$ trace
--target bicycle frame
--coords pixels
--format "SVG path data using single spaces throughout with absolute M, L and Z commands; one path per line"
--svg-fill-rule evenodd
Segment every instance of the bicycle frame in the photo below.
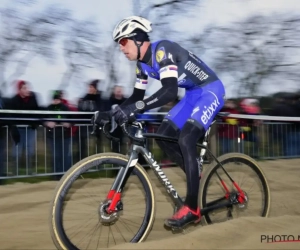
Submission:
M 108 209 L 111 212 L 115 210 L 115 207 L 118 201 L 113 198 L 119 199 L 120 197 L 114 195 L 117 189 L 117 193 L 121 193 L 123 189 L 128 178 L 132 172 L 133 168 L 137 162 L 140 153 L 148 163 L 151 169 L 152 169 L 159 180 L 164 186 L 167 192 L 175 204 L 179 206 L 183 205 L 183 201 L 173 186 L 168 178 L 165 174 L 161 167 L 153 157 L 152 153 L 142 145 L 133 142 L 132 147 L 131 145 L 129 160 L 125 168 L 121 167 L 106 199 L 113 199 Z M 210 126 L 204 137 L 203 144 L 200 155 L 201 165 L 203 162 L 203 157 L 206 152 L 207 139 L 210 132 Z M 142 128 L 138 128 L 135 137 L 138 138 L 143 138 Z
M 143 143 L 139 143 L 133 140 L 133 142 L 129 151 L 129 159 L 126 167 L 121 167 L 113 184 L 107 196 L 107 200 L 112 200 L 109 206 L 107 209 L 108 213 L 112 213 L 116 211 L 116 207 L 121 198 L 121 193 L 125 185 L 127 180 L 131 174 L 135 165 L 138 161 L 139 154 L 141 154 L 148 163 L 150 167 L 154 172 L 157 177 L 164 186 L 167 192 L 173 201 L 175 205 L 179 207 L 183 205 L 183 201 L 165 174 L 162 169 L 160 165 L 154 159 L 151 152 L 147 150 Z M 208 139 L 211 127 L 209 127 L 204 136 L 202 144 L 196 144 L 201 147 L 200 157 L 200 161 L 203 165 L 203 158 L 207 151 L 209 151 L 209 153 L 213 158 L 221 167 L 225 173 L 231 181 L 236 187 L 238 191 L 242 193 L 242 191 L 237 185 L 227 172 L 222 165 L 218 160 L 210 151 L 207 147 Z M 225 203 L 221 204 L 218 204 L 220 201 L 229 198 L 226 196 L 209 203 L 207 207 L 201 209 L 201 214 L 204 214 L 210 211 L 223 207 L 233 205 L 229 200 Z M 136 138 L 142 139 L 148 135 L 142 132 L 142 127 L 140 126 L 137 130 L 135 137 Z M 223 187 L 227 194 L 229 194 L 229 190 L 224 182 L 217 172 L 216 173 Z M 170 140 L 176 142 L 176 138 L 171 138 L 160 136 L 159 137 Z

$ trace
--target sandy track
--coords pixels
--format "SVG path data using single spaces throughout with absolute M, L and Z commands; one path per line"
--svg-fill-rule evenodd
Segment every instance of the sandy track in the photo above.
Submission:
M 300 160 L 279 160 L 275 161 L 271 161 L 259 162 L 264 170 L 270 184 L 272 198 L 270 218 L 243 218 L 209 226 L 199 226 L 184 234 L 174 234 L 164 229 L 163 224 L 164 219 L 172 214 L 172 208 L 168 201 L 163 191 L 156 182 L 156 195 L 158 208 L 156 214 L 156 220 L 153 229 L 146 242 L 138 244 L 124 244 L 113 247 L 116 249 L 300 249 L 300 242 L 276 243 L 268 244 L 264 242 L 261 244 L 261 235 L 291 235 L 296 236 L 300 235 Z M 4 186 L 0 186 L 0 194 L 1 198 L 0 209 L 0 249 L 55 249 L 50 236 L 48 226 L 48 222 L 49 202 L 52 197 L 56 182 L 45 182 L 37 184 L 16 184 Z M 180 185 L 176 183 L 182 182 L 182 174 L 176 169 L 167 169 L 166 172 L 168 176 L 178 190 L 184 191 L 184 184 Z

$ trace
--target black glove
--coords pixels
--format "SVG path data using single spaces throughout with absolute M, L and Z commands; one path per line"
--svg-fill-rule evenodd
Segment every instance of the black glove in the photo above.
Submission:
M 119 125 L 122 125 L 124 123 L 131 122 L 135 121 L 135 115 L 138 114 L 143 113 L 145 107 L 145 103 L 143 101 L 139 101 L 137 102 L 123 107 L 117 106 L 112 112 L 112 113 L 116 121 Z
M 94 116 L 92 117 L 91 122 L 93 125 L 97 125 L 95 124 L 102 126 L 107 122 L 109 122 L 112 116 L 112 112 L 111 111 L 108 111 L 104 112 L 95 112 Z

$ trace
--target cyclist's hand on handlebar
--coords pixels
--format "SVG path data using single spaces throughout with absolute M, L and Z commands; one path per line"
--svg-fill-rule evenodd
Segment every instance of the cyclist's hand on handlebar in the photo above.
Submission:
M 118 124 L 121 125 L 128 122 L 132 122 L 136 120 L 136 119 L 135 115 L 138 114 L 142 113 L 144 111 L 145 103 L 142 101 L 138 101 L 138 102 L 122 107 L 121 106 L 117 106 L 112 112 L 115 119 Z
M 98 112 L 95 112 L 91 120 L 91 122 L 95 127 L 96 125 L 103 126 L 105 123 L 109 122 L 112 116 L 112 115 L 111 111 L 102 112 L 96 111 Z

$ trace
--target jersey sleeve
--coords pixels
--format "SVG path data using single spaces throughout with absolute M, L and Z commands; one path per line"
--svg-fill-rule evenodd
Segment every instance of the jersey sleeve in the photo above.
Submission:
M 160 80 L 161 80 L 165 78 L 173 77 L 178 78 L 177 57 L 178 57 L 177 52 L 178 51 L 177 44 L 169 41 L 162 41 L 157 45 L 155 53 L 155 57 L 160 69 L 159 68 Z
M 140 62 L 137 62 L 136 69 L 136 79 L 135 88 L 145 90 L 148 82 L 148 75 L 144 74 L 142 70 L 142 66 L 141 66 Z

